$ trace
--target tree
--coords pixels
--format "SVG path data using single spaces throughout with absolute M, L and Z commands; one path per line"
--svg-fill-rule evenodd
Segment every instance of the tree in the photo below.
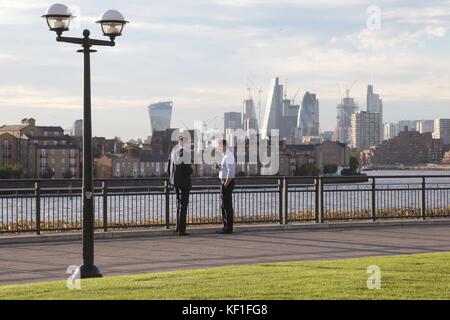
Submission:
M 304 164 L 300 166 L 296 166 L 295 172 L 294 173 L 295 176 L 316 176 L 320 174 L 320 170 L 316 165 L 307 163 L 309 164 Z
M 72 179 L 74 176 L 71 171 L 70 169 L 66 169 L 63 173 L 63 178 L 66 179 Z
M 1 166 L 0 169 L 0 179 L 11 179 L 12 177 L 11 171 L 9 170 L 7 166 Z
M 335 174 L 337 172 L 338 168 L 336 164 L 325 164 L 323 167 L 323 173 L 326 174 Z
M 132 156 L 139 156 L 141 150 L 138 145 L 135 145 L 129 144 L 125 147 L 123 147 L 122 152 Z
M 52 169 L 47 165 L 43 171 L 41 175 L 42 178 L 47 179 L 52 179 L 54 175 L 54 173 Z
M 19 179 L 23 178 L 26 174 L 26 172 L 24 168 L 19 164 L 14 164 L 16 165 L 8 165 L 0 167 L 0 179 Z
M 359 163 L 357 157 L 353 156 L 351 158 L 350 156 L 349 167 L 350 168 L 345 169 L 342 171 L 342 175 L 358 175 L 359 173 L 358 169 L 359 167 Z

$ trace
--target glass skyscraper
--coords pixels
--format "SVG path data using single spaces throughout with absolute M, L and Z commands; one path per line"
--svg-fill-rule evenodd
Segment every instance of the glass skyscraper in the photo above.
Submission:
M 298 115 L 297 127 L 299 131 L 299 137 L 300 143 L 302 142 L 304 137 L 318 137 L 320 132 L 319 123 L 319 102 L 315 94 L 309 93 L 311 92 L 306 92 L 303 99 L 300 111 Z
M 263 122 L 262 129 L 263 131 L 262 138 L 267 138 L 270 134 L 272 129 L 279 129 L 281 120 L 283 103 L 283 86 L 279 84 L 279 78 L 277 77 L 272 79 L 269 89 L 269 93 Z
M 173 108 L 173 104 L 172 100 L 167 102 L 162 102 L 151 104 L 148 108 L 149 115 L 150 119 L 151 128 L 151 132 L 158 131 L 165 131 L 171 127 L 171 117 Z

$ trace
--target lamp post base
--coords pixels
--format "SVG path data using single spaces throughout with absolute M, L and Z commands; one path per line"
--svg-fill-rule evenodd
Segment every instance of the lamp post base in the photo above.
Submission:
M 95 278 L 99 278 L 103 277 L 103 276 L 99 269 L 94 265 L 83 265 L 78 268 L 77 272 L 80 276 L 81 279 Z

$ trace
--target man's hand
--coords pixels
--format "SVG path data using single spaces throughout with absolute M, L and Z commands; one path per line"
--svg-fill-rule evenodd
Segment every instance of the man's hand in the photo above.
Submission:
M 231 181 L 230 179 L 226 179 L 225 183 L 224 184 L 225 188 L 229 188 L 228 187 Z

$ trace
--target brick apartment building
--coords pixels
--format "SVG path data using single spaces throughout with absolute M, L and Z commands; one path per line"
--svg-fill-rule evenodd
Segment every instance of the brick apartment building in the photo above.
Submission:
M 127 178 L 150 177 L 159 177 L 165 175 L 167 172 L 167 161 L 168 157 L 160 155 L 148 155 L 142 156 L 140 155 L 136 156 L 125 154 L 106 154 L 94 160 L 94 172 L 96 178 Z
M 362 151 L 360 156 L 362 164 L 366 166 L 393 165 L 399 164 L 404 165 L 413 165 L 431 163 L 438 163 L 442 161 L 445 149 L 440 139 L 433 139 L 432 134 L 428 132 L 424 133 L 420 133 L 416 131 L 407 131 L 409 130 L 400 132 L 398 136 L 392 139 L 386 140 L 381 144 L 375 147 Z
M 0 144 L 2 148 L 1 165 L 22 165 L 30 178 L 42 178 L 45 173 L 50 169 L 53 173 L 53 178 L 60 179 L 68 176 L 79 177 L 80 173 L 80 157 L 81 151 L 80 147 L 74 144 L 71 137 L 64 134 L 64 130 L 60 127 L 52 126 L 36 126 L 36 121 L 32 118 L 22 120 L 20 125 L 4 125 L 0 127 Z
M 328 141 L 321 144 L 308 144 L 286 145 L 282 142 L 280 146 L 280 168 L 279 175 L 290 176 L 294 174 L 296 167 L 306 164 L 313 164 L 317 166 L 321 166 L 329 164 L 333 164 L 339 167 L 346 167 L 349 165 L 350 151 L 349 147 L 345 143 L 330 141 Z

